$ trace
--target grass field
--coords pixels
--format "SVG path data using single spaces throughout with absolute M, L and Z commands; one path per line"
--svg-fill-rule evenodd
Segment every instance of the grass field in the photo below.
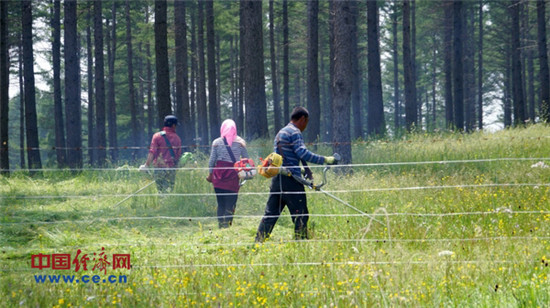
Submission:
M 69 171 L 48 171 L 32 176 L 17 172 L 8 177 L 0 177 L 0 269 L 0 305 L 5 306 L 209 306 L 261 306 L 324 307 L 419 306 L 548 307 L 550 303 L 549 267 L 550 247 L 550 130 L 547 126 L 537 125 L 522 129 L 505 130 L 495 133 L 416 135 L 390 141 L 359 142 L 354 144 L 352 173 L 344 176 L 329 170 L 326 190 L 372 216 L 365 216 L 320 192 L 308 191 L 311 240 L 293 241 L 293 227 L 287 209 L 279 220 L 270 239 L 262 245 L 254 244 L 254 236 L 268 197 L 269 180 L 259 177 L 247 182 L 241 189 L 234 224 L 230 229 L 217 229 L 215 196 L 211 185 L 205 181 L 207 161 L 204 155 L 178 172 L 176 187 L 172 194 L 159 196 L 154 185 L 118 205 L 128 195 L 150 183 L 150 179 L 135 170 L 87 170 L 73 176 Z M 73 261 L 79 251 L 89 256 L 88 269 L 76 272 L 74 263 L 70 270 L 31 268 L 32 255 L 70 254 Z M 130 254 L 132 269 L 91 270 L 103 251 L 110 262 L 112 254 Z M 35 282 L 36 275 L 74 275 L 80 283 Z M 110 275 L 127 277 L 127 282 L 108 283 L 83 283 L 84 276 L 99 275 L 101 280 Z M 270 141 L 250 143 L 249 151 L 254 159 L 268 154 Z M 330 147 L 322 146 L 316 150 L 323 155 L 331 154 Z M 320 179 L 321 168 L 313 170 Z

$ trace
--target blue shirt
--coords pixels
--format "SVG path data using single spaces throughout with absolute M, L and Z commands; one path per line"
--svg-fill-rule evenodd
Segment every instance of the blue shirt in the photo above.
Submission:
M 305 145 L 302 134 L 299 128 L 292 123 L 290 123 L 280 130 L 276 136 L 274 142 L 274 151 L 283 156 L 283 166 L 288 168 L 294 175 L 301 176 L 301 172 L 299 166 L 300 160 L 311 162 L 317 164 L 324 164 L 324 156 L 318 155 L 308 150 Z

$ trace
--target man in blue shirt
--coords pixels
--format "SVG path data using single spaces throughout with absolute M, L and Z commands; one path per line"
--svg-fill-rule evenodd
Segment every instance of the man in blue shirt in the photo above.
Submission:
M 256 237 L 256 242 L 262 242 L 269 237 L 284 207 L 288 206 L 293 221 L 295 225 L 295 239 L 307 239 L 307 226 L 308 218 L 307 197 L 305 193 L 304 185 L 292 177 L 284 174 L 279 174 L 273 177 L 270 190 L 270 196 L 267 202 L 264 216 L 259 225 Z M 280 130 L 275 138 L 274 145 L 274 150 L 283 157 L 283 167 L 289 171 L 294 175 L 300 177 L 301 173 L 300 161 L 305 161 L 320 164 L 334 164 L 336 159 L 332 156 L 325 157 L 316 154 L 308 150 L 304 143 L 302 132 L 306 129 L 309 118 L 309 112 L 303 107 L 296 107 L 291 114 L 291 120 L 289 124 Z

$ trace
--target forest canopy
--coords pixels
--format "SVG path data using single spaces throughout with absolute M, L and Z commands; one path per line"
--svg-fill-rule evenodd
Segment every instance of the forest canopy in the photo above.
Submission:
M 333 150 L 343 154 L 343 162 L 352 162 L 350 141 L 386 137 L 391 138 L 412 132 L 471 131 L 525 125 L 549 120 L 548 22 L 546 1 L 509 0 L 436 1 L 426 0 L 382 1 L 152 1 L 138 0 L 90 1 L 27 1 L 0 1 L 0 168 L 4 172 L 18 168 L 40 169 L 43 165 L 76 168 L 144 159 L 151 135 L 159 129 L 166 114 L 175 114 L 181 121 L 178 131 L 186 150 L 204 150 L 218 136 L 220 123 L 227 118 L 234 119 L 241 135 L 248 140 L 271 138 L 287 122 L 293 106 L 304 106 L 310 110 L 310 122 L 304 134 L 307 142 L 333 144 Z

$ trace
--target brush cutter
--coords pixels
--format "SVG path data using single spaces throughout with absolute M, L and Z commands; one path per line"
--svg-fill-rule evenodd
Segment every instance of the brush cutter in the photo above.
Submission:
M 144 186 L 139 189 L 133 193 L 127 196 L 122 200 L 116 203 L 114 206 L 115 207 L 121 204 L 131 198 L 135 196 L 139 193 L 144 190 L 150 186 L 155 183 L 155 180 L 152 180 Z
M 323 180 L 320 184 L 316 184 L 312 181 L 314 180 L 309 180 L 305 178 L 302 176 L 298 176 L 294 174 L 287 170 L 288 174 L 292 176 L 295 180 L 311 189 L 318 191 L 322 191 L 321 188 L 327 183 L 326 174 L 329 169 L 330 169 L 330 165 L 326 165 L 324 169 L 323 170 Z M 341 156 L 337 153 L 333 155 L 335 159 L 335 164 L 336 164 L 341 160 Z
M 327 180 L 326 175 L 327 171 L 330 169 L 330 165 L 326 165 L 323 171 L 323 181 L 319 184 L 314 184 L 313 180 L 309 180 L 303 177 L 292 174 L 292 176 L 295 180 L 312 189 L 321 192 L 335 200 L 345 205 L 359 213 L 363 215 L 367 216 L 373 220 L 383 224 L 383 223 L 372 216 L 364 212 L 345 201 L 326 191 L 321 188 L 327 184 Z M 341 156 L 337 153 L 334 153 L 335 161 L 335 165 L 341 160 Z
M 113 207 L 115 207 L 123 203 L 129 199 L 133 197 L 150 186 L 155 183 L 155 179 L 151 180 L 147 183 L 147 184 L 140 188 L 136 191 L 128 195 L 123 199 L 116 203 Z M 145 174 L 146 174 L 149 179 L 153 176 L 152 171 L 152 169 L 148 168 L 144 165 L 141 165 L 137 170 Z M 121 168 L 117 168 L 117 170 L 121 170 Z M 127 169 L 130 170 L 130 168 Z
M 156 182 L 154 179 L 153 179 L 144 186 L 139 189 L 133 193 L 128 195 L 122 200 L 115 204 L 114 206 L 117 206 L 121 204 L 127 200 L 135 196 L 139 193 L 147 188 Z M 153 177 L 153 170 L 155 169 L 149 168 L 144 164 L 138 168 L 138 172 L 139 171 L 147 175 L 149 179 L 150 178 Z M 194 158 L 193 157 L 192 153 L 188 152 L 184 152 L 179 161 L 180 161 L 181 164 L 185 164 L 185 163 L 190 160 Z
M 252 159 L 246 158 L 241 159 L 241 160 L 234 163 L 234 167 L 236 171 L 238 174 L 239 182 L 239 186 L 243 186 L 246 182 L 247 180 L 251 179 L 256 175 L 256 171 L 254 163 Z

